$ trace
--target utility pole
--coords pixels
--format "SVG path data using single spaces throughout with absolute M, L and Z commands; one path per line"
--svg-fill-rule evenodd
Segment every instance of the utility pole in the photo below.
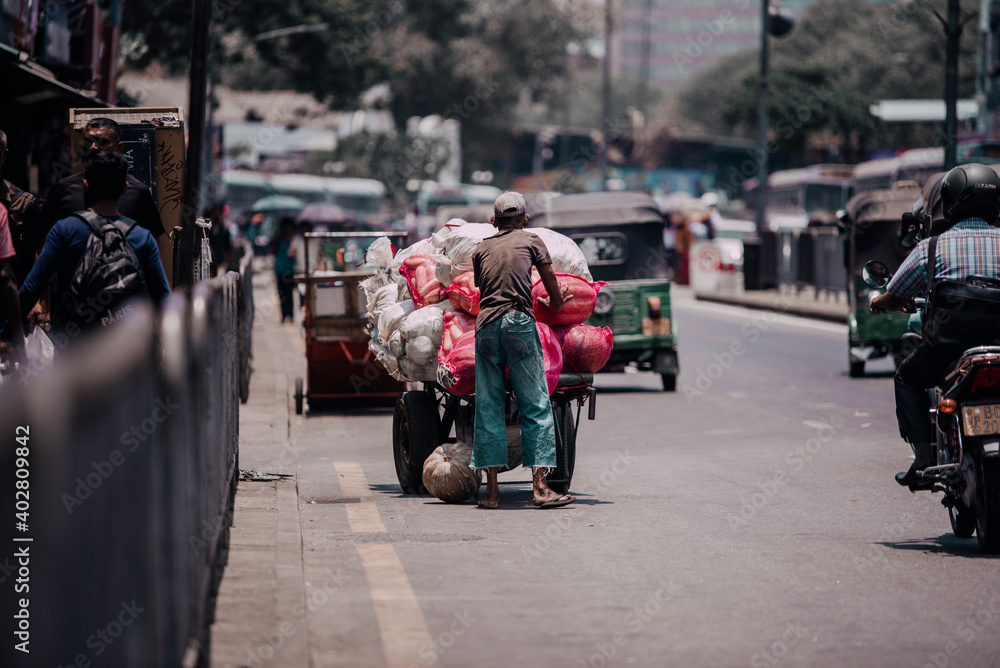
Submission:
M 206 119 L 209 47 L 212 6 L 211 0 L 194 0 L 194 14 L 192 30 L 192 47 L 189 80 L 188 129 L 188 144 L 186 160 L 184 203 L 184 226 L 181 241 L 180 266 L 180 276 L 175 278 L 178 285 L 191 285 L 194 281 L 194 269 L 193 260 L 196 249 L 196 226 L 193 219 L 197 216 L 199 195 L 202 187 L 202 158 Z
M 647 111 L 649 92 L 649 86 L 651 75 L 650 69 L 651 53 L 652 0 L 646 0 L 644 10 L 642 32 L 640 73 L 642 82 L 641 86 L 639 109 L 645 118 L 648 114 Z
M 607 153 L 610 136 L 609 130 L 611 97 L 610 66 L 612 43 L 613 18 L 612 13 L 612 0 L 605 0 L 605 52 L 602 72 L 603 76 L 602 131 L 603 145 L 600 156 L 600 169 L 602 176 L 602 190 L 606 189 L 609 178 L 609 172 L 607 160 Z
M 947 171 L 956 166 L 957 160 L 957 102 L 959 45 L 962 29 L 959 0 L 948 0 L 947 19 L 942 21 L 945 27 L 946 39 L 946 59 L 945 100 L 946 110 L 944 160 L 943 169 Z
M 758 184 L 756 222 L 757 233 L 760 234 L 766 227 L 767 187 L 768 183 L 769 157 L 767 146 L 768 113 L 767 98 L 769 84 L 768 79 L 768 44 L 770 11 L 769 10 L 769 0 L 761 0 L 761 23 L 759 109 L 758 148 L 758 169 L 757 174 Z

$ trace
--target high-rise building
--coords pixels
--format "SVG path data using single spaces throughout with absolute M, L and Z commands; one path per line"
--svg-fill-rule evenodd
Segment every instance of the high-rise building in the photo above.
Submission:
M 728 55 L 755 49 L 760 42 L 761 0 L 612 0 L 618 18 L 617 31 L 612 40 L 612 71 L 641 77 L 648 74 L 650 84 L 670 90 L 699 70 Z M 781 3 L 783 13 L 796 15 L 813 0 L 787 0 Z M 646 63 L 647 34 L 648 38 L 648 71 Z

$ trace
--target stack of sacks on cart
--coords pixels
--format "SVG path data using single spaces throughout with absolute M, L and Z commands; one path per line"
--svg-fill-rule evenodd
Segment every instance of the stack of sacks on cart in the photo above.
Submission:
M 435 381 L 451 394 L 472 395 L 475 389 L 475 321 L 479 311 L 480 292 L 474 283 L 472 257 L 479 242 L 497 232 L 493 226 L 453 219 L 436 234 L 394 254 L 388 238 L 380 238 L 368 249 L 366 264 L 376 269 L 375 275 L 362 283 L 367 299 L 367 314 L 371 331 L 370 350 L 393 377 L 402 381 Z M 582 325 L 594 310 L 597 293 L 605 283 L 593 282 L 584 255 L 573 240 L 548 228 L 530 228 L 547 246 L 560 287 L 566 295 L 566 302 L 559 310 L 548 307 L 546 290 L 533 269 L 532 303 L 544 357 L 546 378 L 550 395 L 562 373 L 590 373 L 598 371 L 609 359 L 613 343 L 610 329 Z

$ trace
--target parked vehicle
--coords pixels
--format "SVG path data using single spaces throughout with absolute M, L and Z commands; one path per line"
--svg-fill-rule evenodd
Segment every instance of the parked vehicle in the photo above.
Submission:
M 849 165 L 833 164 L 819 164 L 800 169 L 784 170 L 773 172 L 768 178 L 767 229 L 796 229 L 824 225 L 836 224 L 836 212 L 843 209 L 850 197 L 853 178 L 853 167 Z M 754 220 L 757 211 L 758 183 L 756 179 L 750 179 L 743 185 L 743 196 L 747 217 Z
M 1000 553 L 1000 346 L 979 346 L 964 350 L 943 385 L 933 389 L 931 420 L 935 435 L 936 465 L 928 467 L 918 474 L 923 489 L 944 493 L 943 503 L 948 510 L 952 530 L 957 537 L 968 538 L 975 533 L 981 552 Z M 1000 281 L 985 277 L 968 277 L 978 309 L 988 307 L 1000 319 Z M 874 289 L 884 288 L 892 276 L 888 266 L 876 260 L 865 264 L 865 282 Z M 925 306 L 922 300 L 914 300 L 916 308 Z
M 915 203 L 920 197 L 920 190 L 911 182 L 899 182 L 894 189 L 868 191 L 855 196 L 849 201 L 841 221 L 841 231 L 844 236 L 844 262 L 847 270 L 848 320 L 848 368 L 850 377 L 863 377 L 867 361 L 891 355 L 897 365 L 905 357 L 901 337 L 907 331 L 909 314 L 896 312 L 883 315 L 872 315 L 869 301 L 881 292 L 866 285 L 863 276 L 863 269 L 866 262 L 873 259 L 882 262 L 893 273 L 911 251 L 915 239 L 904 234 L 901 223 L 903 215 L 911 213 Z
M 755 232 L 756 227 L 754 222 L 735 219 L 721 218 L 713 223 L 715 239 L 697 239 L 690 249 L 690 283 L 695 293 L 705 293 L 722 292 L 731 293 L 742 292 L 744 287 L 743 268 L 743 239 Z
M 548 227 L 573 239 L 585 254 L 594 280 L 608 281 L 598 294 L 595 311 L 585 324 L 611 327 L 614 337 L 614 351 L 601 372 L 622 372 L 628 366 L 660 374 L 664 391 L 674 391 L 679 370 L 676 348 L 677 332 L 671 317 L 669 268 L 662 241 L 664 222 L 656 201 L 647 194 L 630 192 L 602 192 L 579 194 L 568 194 L 546 200 L 543 208 L 529 210 L 531 217 L 528 227 Z
M 222 197 L 229 208 L 229 217 L 241 225 L 244 221 L 244 213 L 256 202 L 262 199 L 277 194 L 267 174 L 241 170 L 229 170 L 222 174 L 223 193 Z

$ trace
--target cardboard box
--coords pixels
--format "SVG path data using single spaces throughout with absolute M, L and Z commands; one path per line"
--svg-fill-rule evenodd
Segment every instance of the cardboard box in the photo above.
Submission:
M 180 108 L 82 108 L 70 109 L 70 138 L 72 149 L 72 169 L 74 173 L 82 171 L 84 164 L 81 154 L 83 132 L 87 121 L 92 118 L 101 117 L 111 118 L 119 124 L 125 149 L 124 154 L 129 161 L 131 175 L 149 186 L 167 234 L 157 239 L 161 257 L 168 280 L 173 287 L 173 255 L 174 241 L 168 236 L 173 228 L 184 225 L 183 211 L 186 155 L 183 114 Z

